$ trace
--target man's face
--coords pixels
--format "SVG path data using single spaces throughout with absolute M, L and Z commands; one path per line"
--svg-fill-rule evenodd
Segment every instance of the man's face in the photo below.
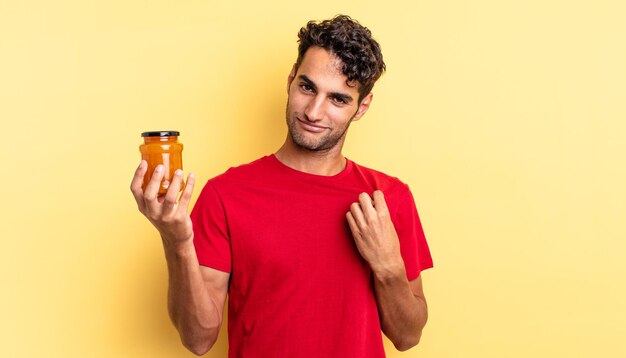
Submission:
M 358 100 L 358 88 L 356 83 L 347 84 L 347 77 L 340 71 L 341 61 L 333 55 L 320 47 L 311 47 L 306 52 L 297 72 L 293 68 L 288 81 L 288 100 L 286 112 L 286 117 L 290 138 L 297 147 L 311 151 L 327 151 L 343 144 L 348 129 L 351 122 L 360 118 L 367 110 L 372 97 L 371 93 L 364 97 L 359 105 Z

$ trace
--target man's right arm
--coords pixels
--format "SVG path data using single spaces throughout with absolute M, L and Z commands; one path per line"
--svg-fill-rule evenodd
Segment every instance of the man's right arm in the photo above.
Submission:
M 167 261 L 169 277 L 168 298 L 168 310 L 172 321 L 178 330 L 184 346 L 197 355 L 201 355 L 209 351 L 217 339 L 222 322 L 224 307 L 230 274 L 207 267 L 199 264 L 193 244 L 187 243 L 173 247 L 166 244 L 164 239 L 165 254 Z
M 168 268 L 169 281 L 168 290 L 168 310 L 171 318 L 179 333 L 184 346 L 196 354 L 200 355 L 206 353 L 216 341 L 222 321 L 223 309 L 228 288 L 229 274 L 199 265 L 193 242 L 193 226 L 188 211 L 188 207 L 195 181 L 193 174 L 189 175 L 184 189 L 178 200 L 178 196 L 183 180 L 183 171 L 177 171 L 165 195 L 158 197 L 158 190 L 163 174 L 163 166 L 158 166 L 144 192 L 142 189 L 143 179 L 147 169 L 147 163 L 143 160 L 136 171 L 131 184 L 131 189 L 140 210 L 161 234 Z

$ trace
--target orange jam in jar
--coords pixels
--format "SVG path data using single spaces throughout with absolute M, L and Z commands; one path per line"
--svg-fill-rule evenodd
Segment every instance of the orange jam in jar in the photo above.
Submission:
M 150 132 L 144 132 L 140 135 L 144 138 L 144 143 L 139 147 L 142 159 L 147 161 L 148 167 L 143 184 L 143 190 L 145 191 L 146 187 L 152 176 L 157 165 L 163 164 L 164 174 L 159 190 L 159 196 L 166 193 L 177 169 L 182 169 L 182 156 L 183 144 L 178 142 L 178 137 L 180 133 L 177 131 L 152 131 Z M 182 190 L 185 184 L 181 185 Z

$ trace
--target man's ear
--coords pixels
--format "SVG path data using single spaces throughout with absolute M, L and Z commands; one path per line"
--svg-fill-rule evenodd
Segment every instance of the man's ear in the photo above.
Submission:
M 288 77 L 287 87 L 287 91 L 289 94 L 289 91 L 291 84 L 293 81 L 295 77 L 296 71 L 296 64 L 294 64 L 290 73 Z
M 368 110 L 372 100 L 373 100 L 373 93 L 371 92 L 365 96 L 361 101 L 357 110 L 357 111 L 353 117 L 352 121 L 356 121 L 360 119 L 367 111 Z

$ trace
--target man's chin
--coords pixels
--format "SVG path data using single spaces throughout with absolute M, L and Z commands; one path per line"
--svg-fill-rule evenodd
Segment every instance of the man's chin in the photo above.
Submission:
M 315 145 L 310 143 L 306 143 L 298 142 L 294 141 L 295 145 L 299 148 L 306 151 L 315 152 L 325 150 L 319 145 Z
M 315 135 L 307 136 L 307 133 L 302 133 L 298 132 L 296 128 L 290 128 L 289 133 L 291 140 L 295 146 L 303 150 L 311 152 L 321 152 L 330 150 L 339 144 L 342 140 L 333 140 L 333 138 L 326 136 L 321 137 L 320 135 L 315 136 Z M 315 138 L 310 138 L 312 136 Z
M 302 135 L 299 133 L 292 133 L 294 132 L 290 133 L 291 140 L 295 145 L 298 148 L 310 151 L 314 151 L 318 150 L 321 144 L 319 141 L 315 141 L 307 140 L 304 135 Z

